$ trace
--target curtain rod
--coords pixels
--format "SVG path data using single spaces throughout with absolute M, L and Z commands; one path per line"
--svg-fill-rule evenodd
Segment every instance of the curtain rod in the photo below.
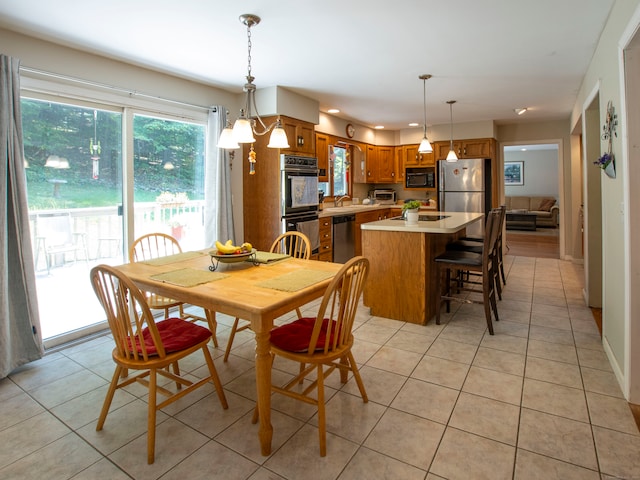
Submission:
M 210 110 L 217 111 L 215 106 L 208 107 L 165 98 L 139 92 L 124 88 L 102 83 L 77 78 L 55 73 L 24 66 L 20 66 L 20 70 L 28 73 L 55 78 L 61 80 L 73 82 L 80 84 L 114 91 L 119 93 L 123 93 L 131 97 L 140 97 L 170 103 L 177 105 L 206 110 Z

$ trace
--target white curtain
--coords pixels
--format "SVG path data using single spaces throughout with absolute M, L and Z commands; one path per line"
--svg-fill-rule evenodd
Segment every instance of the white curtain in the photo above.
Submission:
M 209 113 L 207 135 L 205 178 L 205 242 L 208 247 L 213 246 L 216 240 L 226 241 L 228 239 L 234 240 L 234 228 L 231 185 L 231 168 L 229 155 L 227 151 L 216 146 L 222 129 L 226 123 L 227 112 L 224 107 L 218 106 L 211 109 Z
M 19 60 L 0 54 L 0 170 L 3 205 L 0 209 L 1 221 L 4 230 L 0 242 L 2 251 L 0 285 L 1 310 L 0 317 L 0 378 L 4 378 L 18 366 L 42 357 L 44 351 L 42 341 L 36 292 L 36 283 L 29 223 L 20 103 Z

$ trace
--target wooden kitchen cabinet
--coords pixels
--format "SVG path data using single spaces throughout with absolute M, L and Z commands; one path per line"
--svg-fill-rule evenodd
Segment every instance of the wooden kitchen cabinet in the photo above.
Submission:
M 395 147 L 391 146 L 383 146 L 367 145 L 366 149 L 367 183 L 396 183 L 396 166 Z
M 282 153 L 311 156 L 315 155 L 316 151 L 315 144 L 315 138 L 314 125 L 310 123 L 288 117 L 281 116 L 282 125 L 286 133 L 290 147 L 287 149 L 282 149 Z
M 375 210 L 356 213 L 355 218 L 355 248 L 354 252 L 356 256 L 362 255 L 362 233 L 360 227 L 363 223 L 367 223 L 384 219 L 389 218 L 390 209 L 381 209 L 379 210 Z
M 395 147 L 391 146 L 377 146 L 377 164 L 376 183 L 396 183 L 396 170 L 395 151 Z
M 333 262 L 333 253 L 332 249 L 333 245 L 332 234 L 332 217 L 328 216 L 329 217 L 323 217 L 319 219 L 319 226 L 320 244 L 318 256 L 318 260 L 322 261 Z
M 400 183 L 404 185 L 405 181 L 404 155 L 404 150 L 403 146 L 396 146 L 394 149 L 395 163 L 396 167 L 396 183 Z
M 403 158 L 404 168 L 411 167 L 435 166 L 435 155 L 433 152 L 429 153 L 418 153 L 419 144 L 411 145 L 406 145 L 402 146 L 403 152 Z
M 292 133 L 287 131 L 290 149 L 278 149 L 268 148 L 269 135 L 257 136 L 253 146 L 256 156 L 255 173 L 250 176 L 248 157 L 251 144 L 243 144 L 241 153 L 236 154 L 236 162 L 240 162 L 243 178 L 243 214 L 244 238 L 236 240 L 240 242 L 245 241 L 251 243 L 257 250 L 268 251 L 274 240 L 282 231 L 280 186 L 281 180 L 281 164 L 280 155 L 284 153 L 302 155 L 302 151 L 293 149 L 296 145 L 296 140 Z M 315 156 L 313 124 L 281 116 L 283 125 L 305 125 L 305 129 L 299 131 L 306 132 L 310 127 L 311 141 L 305 141 L 306 146 L 311 145 L 311 150 L 302 156 Z M 267 125 L 275 121 L 278 117 L 272 116 L 263 119 Z
M 318 180 L 320 182 L 328 182 L 329 180 L 330 169 L 329 160 L 329 136 L 325 134 L 315 133 L 315 155 L 318 160 L 318 167 L 319 171 Z
M 487 139 L 478 139 L 456 140 L 453 143 L 453 147 L 459 159 L 484 158 L 494 158 L 495 154 L 495 139 L 485 138 Z M 434 146 L 435 160 L 445 160 L 450 149 L 450 141 L 444 141 L 442 142 L 436 142 L 432 145 Z

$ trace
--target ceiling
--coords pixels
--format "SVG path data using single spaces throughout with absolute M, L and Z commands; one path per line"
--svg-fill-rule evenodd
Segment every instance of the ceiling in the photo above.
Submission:
M 211 85 L 240 94 L 247 72 L 247 30 L 237 17 L 248 12 L 262 17 L 261 23 L 252 28 L 252 70 L 257 88 L 281 86 L 319 101 L 321 112 L 333 107 L 342 110 L 337 116 L 368 126 L 382 125 L 391 130 L 406 128 L 411 121 L 423 124 L 423 82 L 418 78 L 422 73 L 434 76 L 427 82 L 427 124 L 449 124 L 449 100 L 458 100 L 453 107 L 454 123 L 494 120 L 498 123 L 525 122 L 568 118 L 587 68 L 614 0 L 348 0 L 324 0 L 320 2 L 293 0 L 262 1 L 258 0 L 112 0 L 97 2 L 66 0 L 47 2 L 40 0 L 0 0 L 0 27 Z M 519 117 L 513 110 L 521 106 L 530 110 Z

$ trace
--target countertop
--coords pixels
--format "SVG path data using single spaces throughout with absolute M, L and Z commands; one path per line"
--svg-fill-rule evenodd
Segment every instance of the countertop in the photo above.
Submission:
M 341 215 L 346 215 L 378 210 L 384 210 L 392 208 L 395 209 L 401 209 L 403 204 L 378 204 L 370 205 L 359 204 L 355 205 L 347 205 L 339 207 L 334 207 L 324 206 L 323 210 L 319 211 L 319 218 Z M 422 206 L 420 210 L 422 212 L 434 212 L 437 208 L 434 206 Z
M 403 232 L 432 233 L 455 233 L 469 225 L 484 218 L 484 214 L 480 213 L 462 212 L 422 212 L 421 210 L 420 215 L 437 216 L 443 216 L 443 219 L 431 221 L 419 221 L 414 224 L 410 224 L 403 220 L 387 219 L 366 223 L 361 225 L 362 230 L 392 231 Z

